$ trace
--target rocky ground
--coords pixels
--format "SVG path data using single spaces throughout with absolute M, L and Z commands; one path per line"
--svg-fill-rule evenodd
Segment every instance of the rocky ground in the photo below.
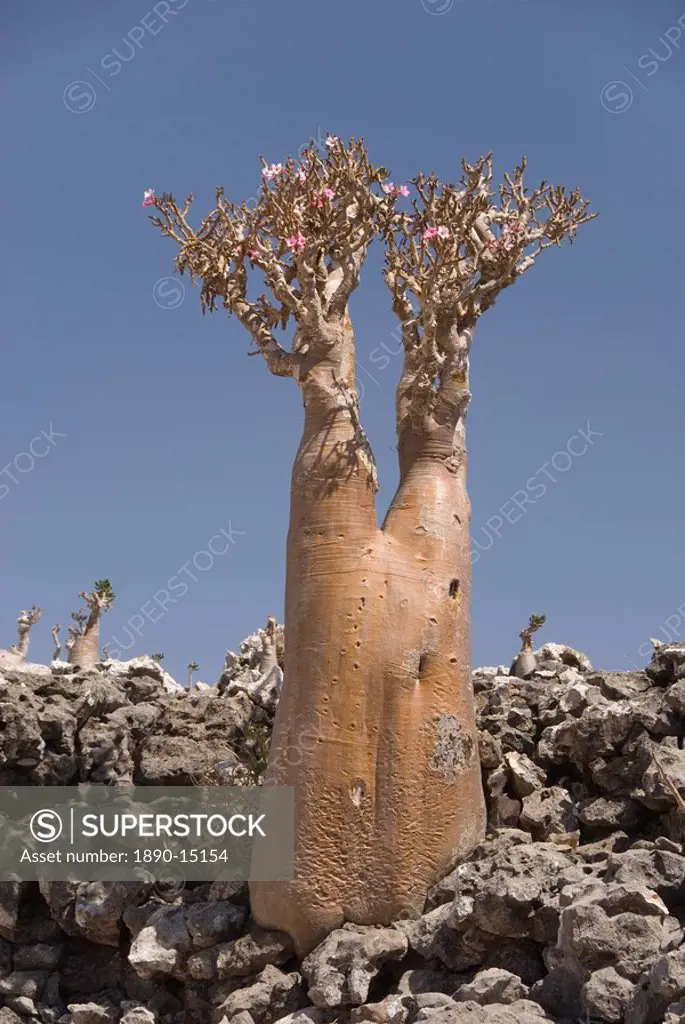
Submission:
M 680 794 L 685 792 L 685 645 L 662 646 L 645 672 L 594 672 L 585 656 L 551 643 L 536 653 L 536 672 L 526 680 L 515 678 L 503 667 L 474 671 L 483 776 L 491 826 L 488 840 L 431 891 L 422 918 L 387 928 L 348 926 L 334 932 L 301 963 L 295 958 L 285 935 L 262 931 L 250 919 L 246 884 L 223 882 L 165 887 L 128 883 L 0 883 L 0 1023 L 84 1024 L 200 1024 L 298 1024 L 415 1024 L 541 1024 L 546 1021 L 648 1023 L 685 1021 L 685 815 Z M 189 693 L 178 688 L 153 659 L 109 663 L 86 674 L 60 664 L 4 667 L 0 676 L 0 785 L 70 785 L 80 782 L 192 785 L 257 779 L 282 676 L 273 658 L 273 630 L 254 635 L 230 660 L 218 685 Z

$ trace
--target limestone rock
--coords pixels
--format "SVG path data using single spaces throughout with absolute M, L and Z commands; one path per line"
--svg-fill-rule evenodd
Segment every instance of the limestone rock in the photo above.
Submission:
M 402 958 L 408 949 L 407 937 L 396 928 L 375 928 L 371 926 L 346 926 L 334 931 L 306 957 L 302 964 L 302 973 L 309 983 L 309 998 L 318 1007 L 333 1007 L 362 1004 L 366 1000 L 370 984 L 383 963 Z
M 554 834 L 574 831 L 578 825 L 577 814 L 574 803 L 567 791 L 561 787 L 556 786 L 536 791 L 525 797 L 520 817 L 520 826 L 530 831 L 535 840 L 544 841 Z
M 534 652 L 538 663 L 549 661 L 556 662 L 562 662 L 564 665 L 569 666 L 584 672 L 592 672 L 592 666 L 589 660 L 585 654 L 574 649 L 568 645 L 553 643 L 548 643 L 543 645 L 540 649 Z
M 128 958 L 135 971 L 143 978 L 150 978 L 158 974 L 173 975 L 181 963 L 184 954 L 189 951 L 192 941 L 186 923 L 184 908 L 161 908 L 153 913 L 148 922 L 134 938 L 130 948 Z
M 292 954 L 291 940 L 283 933 L 264 930 L 251 922 L 248 932 L 231 942 L 218 944 L 200 952 L 191 955 L 187 962 L 187 969 L 191 977 L 197 980 L 218 980 L 243 977 L 257 973 L 269 965 L 283 964 Z
M 680 949 L 660 957 L 653 962 L 634 988 L 626 1010 L 625 1024 L 658 1024 L 670 1005 L 685 997 L 685 949 Z
M 234 991 L 218 1006 L 216 1013 L 217 1020 L 224 1016 L 234 1022 L 239 1013 L 247 1011 L 255 1024 L 267 1024 L 307 1006 L 308 1000 L 301 983 L 300 975 L 296 972 L 286 974 L 274 966 L 267 965 L 249 984 Z
M 624 1020 L 627 1005 L 633 991 L 634 986 L 632 982 L 617 972 L 613 965 L 593 972 L 588 980 L 583 986 L 581 994 L 581 1005 L 584 1012 L 590 1017 L 594 1018 L 598 1017 L 603 1021 L 619 1024 Z
M 459 1002 L 472 1001 L 480 1005 L 493 1004 L 503 1004 L 507 1005 L 526 998 L 529 989 L 522 982 L 520 978 L 508 971 L 498 968 L 490 968 L 478 972 L 470 983 L 462 985 L 454 995 L 454 999 Z

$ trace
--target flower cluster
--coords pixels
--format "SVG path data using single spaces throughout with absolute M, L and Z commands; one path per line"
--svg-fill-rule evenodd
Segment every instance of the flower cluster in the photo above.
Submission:
M 423 235 L 423 241 L 430 241 L 436 238 L 446 239 L 446 238 L 450 237 L 450 230 L 445 226 L 442 225 L 437 227 L 431 226 L 426 229 Z
M 278 164 L 265 165 L 262 171 L 262 175 L 265 180 L 273 180 L 283 173 L 284 169 L 282 163 L 276 163 Z
M 502 238 L 489 241 L 486 247 L 492 251 L 511 251 L 517 246 L 517 235 L 520 240 L 521 233 L 525 232 L 525 225 L 520 221 L 514 221 L 503 226 L 502 231 Z
M 148 189 L 144 191 L 143 198 L 142 206 L 144 207 L 154 205 L 155 201 L 155 193 L 154 189 Z
M 335 198 L 336 194 L 331 188 L 326 188 L 321 191 L 314 193 L 311 202 L 312 205 L 318 208 L 323 208 L 327 199 L 331 200 Z
M 306 245 L 306 238 L 299 233 L 298 235 L 292 236 L 286 239 L 286 244 L 293 252 L 298 253 L 302 252 Z
M 409 197 L 409 188 L 405 185 L 396 186 L 392 181 L 381 185 L 383 192 L 391 198 L 396 198 L 400 196 Z

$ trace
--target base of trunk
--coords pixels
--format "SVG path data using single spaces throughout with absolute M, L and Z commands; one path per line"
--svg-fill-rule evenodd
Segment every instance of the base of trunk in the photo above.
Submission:
M 251 882 L 251 912 L 260 926 L 289 933 L 301 957 L 342 923 L 385 924 L 422 914 L 427 890 L 485 837 L 485 816 L 468 649 L 468 580 L 455 581 L 453 560 L 428 559 L 379 530 L 374 541 L 338 556 L 336 571 L 315 576 L 298 593 L 296 621 L 286 623 L 285 683 L 274 729 L 267 783 L 295 786 L 295 878 L 289 882 Z M 302 745 L 303 708 L 316 716 L 316 742 Z M 296 765 L 279 755 L 295 748 L 299 751 Z

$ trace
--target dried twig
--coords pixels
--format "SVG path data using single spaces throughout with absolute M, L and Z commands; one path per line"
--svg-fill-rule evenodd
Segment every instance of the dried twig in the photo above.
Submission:
M 665 770 L 654 748 L 652 750 L 652 756 L 660 775 L 661 779 L 670 791 L 674 798 L 680 810 L 685 812 L 685 802 L 674 782 L 669 776 Z

